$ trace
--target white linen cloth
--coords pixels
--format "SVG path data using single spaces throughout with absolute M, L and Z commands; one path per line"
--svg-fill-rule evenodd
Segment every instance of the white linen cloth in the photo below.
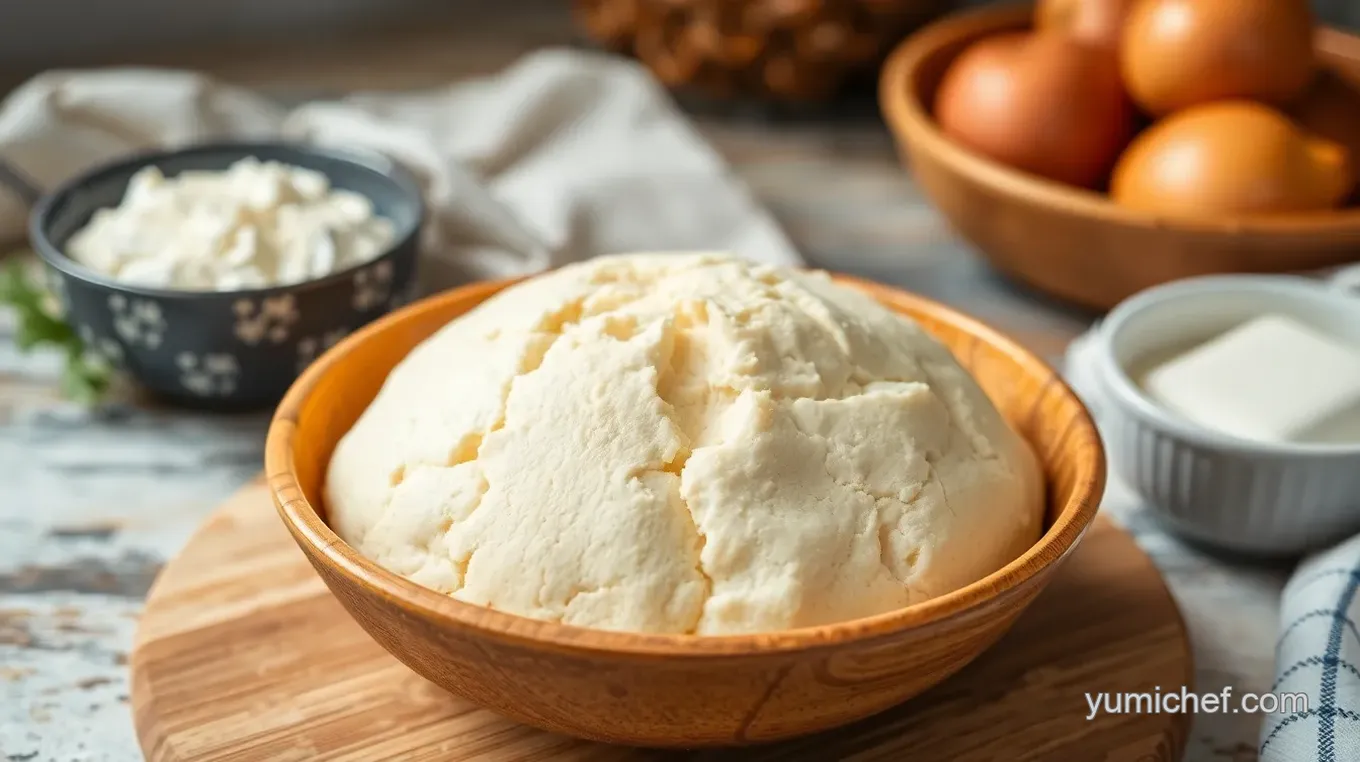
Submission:
M 339 101 L 309 103 L 290 111 L 258 95 L 189 71 L 130 69 L 46 72 L 25 84 L 0 104 L 0 161 L 45 192 L 85 168 L 132 153 L 216 140 L 277 138 L 381 151 L 412 169 L 424 187 L 429 215 L 421 272 L 425 290 L 438 290 L 469 279 L 523 274 L 602 254 L 649 250 L 722 250 L 773 264 L 798 264 L 798 256 L 771 218 L 674 107 L 668 95 L 642 67 L 619 57 L 549 48 L 529 55 L 501 74 L 416 94 L 357 94 Z M 20 193 L 0 182 L 0 242 L 22 239 L 28 206 Z
M 1360 759 L 1360 625 L 1360 535 L 1303 560 L 1292 574 L 1282 594 L 1275 660 L 1275 681 L 1270 693 L 1303 693 L 1308 695 L 1307 710 L 1275 712 L 1264 716 L 1258 746 L 1259 762 L 1353 762 Z M 1094 327 L 1071 344 L 1066 352 L 1064 376 L 1087 404 L 1099 427 L 1104 402 L 1100 388 L 1093 382 L 1091 353 Z M 1101 510 L 1126 511 L 1137 505 L 1139 497 L 1112 472 Z M 1337 285 L 1360 292 L 1360 266 L 1341 269 L 1328 274 Z

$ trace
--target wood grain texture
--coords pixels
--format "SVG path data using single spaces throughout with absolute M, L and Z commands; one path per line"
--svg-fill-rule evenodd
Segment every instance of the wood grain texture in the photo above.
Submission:
M 1030 5 L 977 9 L 933 24 L 906 41 L 890 56 L 880 78 L 880 103 L 903 157 L 939 211 L 999 269 L 1049 294 L 1088 307 L 1107 309 L 1140 290 L 1184 277 L 1229 272 L 1289 272 L 1319 269 L 1355 261 L 1360 251 L 1360 209 L 1203 220 L 1172 219 L 1115 205 L 1105 195 L 1038 178 L 979 156 L 952 142 L 938 130 L 930 113 L 935 91 L 950 63 L 973 41 L 1003 31 L 1023 29 L 1030 25 Z M 1323 28 L 1317 36 L 1318 57 L 1328 69 L 1351 71 L 1360 65 L 1360 44 L 1350 35 Z
M 1105 482 L 1104 448 L 1085 408 L 1051 368 L 1018 345 L 972 319 L 932 301 L 891 288 L 841 276 L 840 281 L 919 321 L 950 347 L 1035 450 L 1045 471 L 1049 502 L 1045 534 L 1030 550 L 993 574 L 959 590 L 907 608 L 849 622 L 783 632 L 711 637 L 610 632 L 530 619 L 459 601 L 396 576 L 357 553 L 330 530 L 320 513 L 322 477 L 336 443 L 373 399 L 391 368 L 424 338 L 514 281 L 474 284 L 425 299 L 374 323 L 338 344 L 305 372 L 279 406 L 266 443 L 266 473 L 284 522 L 317 571 L 355 619 L 383 646 L 418 673 L 455 694 L 535 727 L 594 740 L 650 746 L 732 745 L 781 739 L 847 724 L 912 698 L 959 670 L 1000 637 L 1049 580 L 1092 519 Z
M 629 760 L 670 759 L 749 760 L 913 759 L 927 762 L 1078 760 L 1168 761 L 1179 759 L 1189 723 L 1185 714 L 1104 714 L 1088 722 L 1085 692 L 1165 690 L 1189 684 L 1193 668 L 1180 614 L 1154 567 L 1128 536 L 1101 518 L 1051 584 L 1000 643 L 946 683 L 909 703 L 849 727 L 782 744 L 688 754 L 592 744 L 522 726 L 438 689 L 400 664 L 356 626 L 293 544 L 274 512 L 267 486 L 256 481 L 221 507 L 167 566 L 153 589 L 138 630 L 132 658 L 132 703 L 142 748 L 151 762 L 281 760 Z

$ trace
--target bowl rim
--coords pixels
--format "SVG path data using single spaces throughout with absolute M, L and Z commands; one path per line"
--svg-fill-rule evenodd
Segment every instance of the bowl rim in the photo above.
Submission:
M 265 474 L 280 517 L 313 562 L 404 609 L 453 630 L 492 636 L 540 650 L 546 648 L 566 652 L 695 659 L 763 655 L 830 648 L 849 642 L 866 642 L 888 637 L 905 630 L 976 612 L 987 602 L 1011 593 L 1052 568 L 1069 554 L 1095 518 L 1107 475 L 1103 444 L 1085 405 L 1054 369 L 1013 340 L 981 322 L 937 302 L 898 289 L 834 273 L 835 281 L 860 290 L 883 303 L 885 295 L 896 302 L 929 308 L 981 342 L 992 345 L 1025 366 L 1042 373 L 1041 398 L 1055 393 L 1075 404 L 1076 414 L 1060 437 L 1066 442 L 1083 441 L 1082 449 L 1088 453 L 1076 475 L 1073 494 L 1053 524 L 1026 551 L 1000 569 L 958 590 L 901 609 L 845 622 L 773 632 L 733 635 L 649 634 L 595 629 L 528 618 L 467 603 L 412 582 L 366 559 L 334 533 L 302 493 L 293 458 L 300 412 L 318 382 L 351 350 L 385 330 L 419 314 L 442 309 L 447 302 L 479 297 L 480 302 L 523 278 L 472 283 L 417 301 L 374 322 L 330 348 L 293 383 L 272 419 L 266 441 Z M 900 314 L 900 306 L 884 305 Z
M 27 227 L 31 247 L 44 263 L 69 277 L 130 295 L 163 300 L 225 298 L 255 298 L 318 288 L 350 279 L 357 272 L 388 259 L 415 244 L 425 224 L 426 212 L 423 193 L 415 176 L 399 162 L 377 151 L 282 140 L 261 141 L 210 141 L 174 148 L 162 148 L 122 155 L 88 168 L 62 182 L 39 198 L 29 213 Z M 108 175 L 132 171 L 177 157 L 206 153 L 241 154 L 233 163 L 261 151 L 299 154 L 346 164 L 370 171 L 392 185 L 413 212 L 410 223 L 397 228 L 393 239 L 382 253 L 372 259 L 314 278 L 292 283 L 233 290 L 204 289 L 194 290 L 148 286 L 125 282 L 87 267 L 69 256 L 48 235 L 47 228 L 55 204 Z
M 1170 304 L 1192 301 L 1207 294 L 1281 294 L 1315 302 L 1340 312 L 1353 312 L 1360 316 L 1360 299 L 1302 276 L 1242 274 L 1230 274 L 1187 278 L 1148 289 L 1121 303 L 1104 318 L 1096 332 L 1097 382 L 1110 392 L 1111 401 L 1125 414 L 1134 416 L 1145 424 L 1197 447 L 1226 454 L 1255 458 L 1360 458 L 1360 443 L 1277 443 L 1261 442 L 1215 431 L 1182 418 L 1154 401 L 1136 384 L 1115 354 L 1121 331 L 1135 321 Z
M 891 51 L 882 69 L 878 88 L 881 113 L 904 147 L 931 154 L 962 175 L 996 193 L 1038 207 L 1052 208 L 1074 216 L 1126 227 L 1204 235 L 1284 235 L 1351 234 L 1360 236 L 1360 208 L 1335 209 L 1263 215 L 1223 216 L 1202 219 L 1159 214 L 1117 205 L 1103 193 L 1061 183 L 1014 169 L 976 153 L 949 139 L 937 126 L 929 107 L 922 103 L 912 82 L 923 62 L 942 47 L 1002 32 L 1030 29 L 1035 5 L 1026 3 L 970 8 L 933 22 L 906 39 Z M 1322 65 L 1350 61 L 1360 63 L 1360 38 L 1337 29 L 1320 25 L 1315 35 L 1315 50 Z

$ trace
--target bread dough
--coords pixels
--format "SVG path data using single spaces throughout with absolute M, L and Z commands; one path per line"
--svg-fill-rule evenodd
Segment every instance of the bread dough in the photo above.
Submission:
M 602 258 L 560 269 L 504 290 L 423 342 L 392 371 L 380 393 L 335 449 L 324 489 L 331 523 L 341 537 L 384 568 L 461 600 L 516 614 L 588 627 L 645 632 L 719 634 L 782 630 L 836 622 L 886 612 L 958 589 L 1002 567 L 1038 540 L 1043 484 L 1034 456 L 950 353 L 915 323 L 819 274 L 789 272 L 715 255 L 654 254 Z

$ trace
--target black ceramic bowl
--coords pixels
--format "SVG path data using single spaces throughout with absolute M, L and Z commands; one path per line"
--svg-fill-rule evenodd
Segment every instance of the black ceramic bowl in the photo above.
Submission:
M 64 305 L 67 317 L 91 350 L 103 355 L 154 394 L 180 404 L 219 409 L 262 407 L 275 403 L 305 366 L 340 338 L 410 299 L 414 293 L 419 233 L 425 211 L 417 182 L 402 167 L 381 155 L 279 143 L 204 145 L 130 158 L 86 172 L 41 199 L 33 208 L 29 232 L 33 247 L 48 266 L 54 292 Z M 131 177 L 146 166 L 156 166 L 168 177 L 186 170 L 220 170 L 247 156 L 322 171 L 334 186 L 367 196 L 378 214 L 392 220 L 396 234 L 390 249 L 373 261 L 302 283 L 238 291 L 180 291 L 125 284 L 83 266 L 64 255 L 66 242 L 85 225 L 97 209 L 119 205 Z

